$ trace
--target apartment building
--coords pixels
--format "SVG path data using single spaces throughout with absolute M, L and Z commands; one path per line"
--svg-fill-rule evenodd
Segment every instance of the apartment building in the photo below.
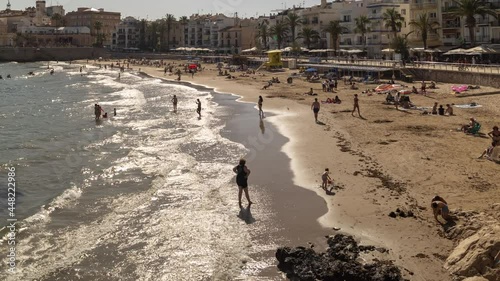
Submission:
M 217 48 L 219 44 L 219 32 L 228 28 L 229 27 L 234 27 L 236 22 L 237 17 L 228 17 L 222 14 L 210 15 L 212 14 L 203 15 L 195 14 L 190 17 L 188 24 L 184 26 L 184 46 L 188 47 L 207 48 Z
M 115 31 L 112 35 L 112 41 L 111 48 L 120 50 L 121 49 L 138 48 L 140 43 L 140 21 L 132 17 L 126 17 L 118 24 Z
M 95 27 L 96 22 L 100 22 L 102 25 L 101 29 L 99 33 L 104 35 L 103 45 L 107 46 L 111 46 L 113 38 L 112 36 L 120 22 L 120 18 L 121 14 L 118 12 L 112 12 L 104 11 L 104 9 L 99 9 L 82 7 L 74 11 L 67 13 L 65 17 L 66 19 L 67 26 L 85 26 L 90 28 L 92 36 L 97 36 L 97 31 Z
M 242 50 L 251 48 L 255 47 L 257 30 L 258 23 L 256 19 L 248 19 L 238 20 L 235 26 L 231 27 L 226 27 L 219 31 L 218 36 L 218 43 L 217 50 L 224 53 L 239 54 Z

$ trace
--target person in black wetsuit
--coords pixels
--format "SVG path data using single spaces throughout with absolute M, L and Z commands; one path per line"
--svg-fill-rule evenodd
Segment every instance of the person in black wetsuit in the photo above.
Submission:
M 242 159 L 241 159 L 239 163 L 239 165 L 234 167 L 233 170 L 237 175 L 236 178 L 236 182 L 238 186 L 239 190 L 238 197 L 240 207 L 241 205 L 242 192 L 245 191 L 245 195 L 249 205 L 253 203 L 250 199 L 248 191 L 248 185 L 247 181 L 249 176 L 251 172 L 250 171 L 246 166 L 246 160 Z

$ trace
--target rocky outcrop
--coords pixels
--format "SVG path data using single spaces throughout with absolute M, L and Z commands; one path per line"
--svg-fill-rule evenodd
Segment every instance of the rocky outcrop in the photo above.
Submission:
M 459 216 L 464 220 L 462 224 L 456 226 L 447 232 L 455 238 L 462 238 L 454 250 L 447 259 L 444 267 L 453 274 L 462 277 L 472 277 L 481 276 L 489 281 L 500 281 L 500 266 L 495 264 L 494 258 L 500 251 L 500 226 L 498 219 L 481 213 L 469 215 L 459 213 Z M 491 207 L 500 209 L 500 205 L 496 204 Z
M 279 262 L 278 267 L 281 271 L 285 272 L 290 280 L 333 280 L 356 281 L 399 281 L 404 280 L 399 269 L 389 261 L 378 261 L 368 264 L 362 264 L 358 259 L 361 252 L 379 250 L 372 246 L 359 246 L 352 236 L 338 234 L 334 236 L 326 238 L 329 247 L 325 253 L 318 253 L 311 248 L 299 247 L 294 248 L 284 247 L 279 248 L 276 253 L 276 257 Z

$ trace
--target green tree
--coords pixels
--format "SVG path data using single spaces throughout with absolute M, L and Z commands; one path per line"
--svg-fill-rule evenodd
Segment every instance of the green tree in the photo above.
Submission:
M 474 31 L 477 22 L 475 16 L 478 15 L 485 17 L 486 15 L 490 15 L 498 19 L 498 15 L 494 9 L 488 7 L 486 1 L 482 0 L 458 0 L 460 1 L 453 0 L 454 3 L 456 3 L 457 7 L 455 7 L 450 10 L 454 16 L 465 17 L 465 23 L 468 29 L 471 43 L 473 47 L 476 43 L 475 33 Z
M 299 15 L 298 15 L 294 13 L 288 13 L 286 19 L 285 17 L 285 21 L 289 28 L 291 32 L 291 42 L 294 42 L 296 38 L 295 36 L 296 30 L 297 27 L 301 25 L 303 21 L 302 20 Z
M 62 26 L 63 24 L 64 26 L 64 18 L 58 13 L 56 13 L 52 15 L 51 20 L 52 21 L 53 21 L 55 26 L 58 27 Z
M 167 36 L 167 51 L 170 51 L 170 36 L 172 27 L 176 20 L 176 18 L 171 14 L 166 14 L 165 19 L 166 28 Z
M 274 37 L 277 42 L 278 46 L 278 49 L 281 49 L 281 47 L 285 38 L 288 36 L 288 25 L 284 22 L 277 22 L 275 25 L 270 28 L 270 34 Z
M 310 48 L 311 44 L 315 42 L 321 38 L 319 32 L 307 26 L 304 26 L 300 32 L 298 34 L 298 38 L 302 38 L 304 40 L 304 44 L 306 45 L 308 49 Z
M 185 33 L 185 27 L 189 24 L 189 20 L 187 16 L 183 16 L 179 18 L 179 21 L 182 27 L 182 44 L 180 45 L 184 45 L 185 42 L 184 42 L 186 34 Z
M 340 35 L 349 30 L 345 27 L 341 25 L 340 21 L 336 20 L 337 21 L 330 21 L 328 25 L 325 27 L 323 31 L 330 34 L 330 39 L 332 44 L 335 51 L 335 56 L 337 53 L 338 46 L 339 42 L 339 39 Z
M 361 34 L 363 48 L 363 52 L 366 48 L 366 33 L 370 32 L 371 30 L 369 26 L 366 25 L 370 24 L 370 19 L 366 16 L 363 15 L 355 19 L 355 24 L 356 26 L 353 32 Z
M 103 43 L 103 37 L 101 35 L 100 31 L 102 30 L 103 24 L 102 22 L 98 21 L 97 20 L 94 24 L 94 29 L 96 37 L 96 46 L 101 47 L 102 47 Z
M 395 53 L 400 53 L 403 60 L 407 60 L 409 57 L 409 47 L 407 38 L 411 33 L 412 32 L 409 33 L 402 36 L 398 35 L 392 39 L 391 44 L 390 43 L 391 48 L 393 48 Z
M 258 24 L 257 29 L 256 39 L 260 39 L 261 40 L 263 49 L 268 49 L 268 39 L 270 35 L 270 33 L 267 20 L 264 20 L 264 21 Z
M 427 47 L 427 41 L 429 33 L 436 33 L 436 31 L 439 27 L 439 23 L 435 21 L 431 21 L 427 13 L 423 13 L 418 15 L 417 19 L 415 20 L 410 21 L 409 25 L 415 28 L 415 32 L 419 35 L 420 35 L 420 39 L 422 40 L 424 49 L 428 48 Z
M 384 23 L 385 23 L 385 27 L 390 29 L 393 33 L 395 38 L 397 34 L 401 29 L 405 18 L 394 8 L 384 11 L 386 12 L 382 15 Z
M 147 32 L 147 28 L 148 24 L 146 20 L 145 19 L 141 19 L 139 25 L 140 32 L 139 41 L 139 48 L 142 49 L 146 49 L 147 45 L 146 40 Z

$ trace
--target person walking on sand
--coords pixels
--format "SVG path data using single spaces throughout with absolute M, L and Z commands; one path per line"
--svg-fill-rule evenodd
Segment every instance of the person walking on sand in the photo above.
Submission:
M 356 93 L 354 96 L 354 104 L 352 112 L 352 116 L 354 116 L 354 113 L 356 110 L 357 109 L 359 117 L 361 117 L 359 105 L 359 101 L 358 96 Z
M 178 100 L 176 96 L 177 95 L 174 95 L 171 101 L 172 101 L 173 105 L 174 114 L 175 113 L 177 112 L 177 106 Z
M 238 186 L 239 190 L 238 195 L 238 201 L 240 206 L 242 205 L 241 202 L 243 190 L 245 192 L 245 196 L 247 200 L 249 205 L 253 204 L 253 203 L 250 199 L 248 191 L 248 178 L 251 172 L 246 166 L 246 160 L 244 159 L 240 159 L 239 164 L 240 165 L 233 167 L 233 172 L 236 173 L 236 182 Z
M 262 96 L 259 96 L 258 102 L 259 114 L 260 118 L 263 118 L 264 117 L 264 113 L 262 109 L 263 104 L 263 100 Z
M 321 184 L 322 189 L 327 190 L 328 184 L 332 183 L 332 180 L 330 176 L 329 175 L 329 170 L 330 169 L 326 168 L 324 173 L 322 175 L 322 186 Z
M 314 99 L 316 100 L 312 103 L 311 108 L 313 110 L 315 119 L 315 122 L 318 123 L 318 114 L 320 110 L 320 103 L 319 103 L 317 98 Z
M 196 102 L 197 106 L 197 112 L 199 116 L 200 119 L 201 117 L 201 110 L 202 110 L 201 106 L 201 102 L 198 98 Z

